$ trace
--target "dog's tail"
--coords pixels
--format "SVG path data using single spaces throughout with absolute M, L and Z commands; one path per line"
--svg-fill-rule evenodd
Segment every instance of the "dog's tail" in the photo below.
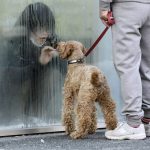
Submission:
M 102 79 L 100 79 L 100 73 L 97 71 L 96 71 L 92 73 L 91 78 L 91 83 L 95 86 L 97 86 L 95 87 L 101 86 L 102 82 Z

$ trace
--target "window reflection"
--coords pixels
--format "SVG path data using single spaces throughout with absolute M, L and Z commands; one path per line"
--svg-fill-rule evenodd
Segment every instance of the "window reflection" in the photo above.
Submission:
M 50 57 L 48 63 L 44 65 L 40 64 L 39 59 L 42 49 L 46 46 L 51 46 L 55 47 L 58 41 L 58 37 L 55 32 L 55 19 L 53 13 L 50 8 L 46 5 L 40 2 L 28 5 L 21 14 L 14 26 L 15 32 L 12 36 L 7 37 L 1 37 L 1 41 L 3 40 L 5 42 L 1 42 L 0 68 L 0 107 L 0 116 L 1 124 L 7 126 L 17 122 L 16 121 L 20 122 L 24 125 L 27 126 L 38 125 L 40 119 L 45 119 L 40 122 L 49 123 L 51 117 L 53 117 L 50 108 L 53 104 L 54 94 L 55 92 L 59 92 L 58 96 L 61 97 L 61 89 L 63 81 L 63 77 L 65 73 L 66 63 L 62 61 L 57 57 L 53 58 Z M 60 87 L 55 87 L 55 80 Z M 61 80 L 58 79 L 61 77 Z M 44 111 L 48 110 L 49 112 Z M 49 39 L 47 43 L 48 37 Z M 60 113 L 60 111 L 57 112 Z

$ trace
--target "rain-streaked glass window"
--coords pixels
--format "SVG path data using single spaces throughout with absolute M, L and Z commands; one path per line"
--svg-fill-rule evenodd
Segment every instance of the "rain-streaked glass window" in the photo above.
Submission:
M 62 94 L 63 85 L 67 67 L 66 62 L 62 60 L 57 56 L 55 56 L 43 65 L 40 62 L 41 50 L 46 46 L 56 47 L 58 41 L 65 40 L 76 40 L 81 41 L 88 49 L 92 43 L 98 36 L 100 32 L 104 27 L 100 22 L 98 15 L 99 15 L 98 6 L 98 0 L 93 1 L 89 0 L 27 0 L 1 0 L 0 11 L 0 130 L 7 129 L 35 127 L 54 125 L 61 125 L 61 115 L 63 95 Z M 114 99 L 120 99 L 118 88 L 118 79 L 113 67 L 111 55 L 111 47 L 110 32 L 102 41 L 100 46 L 98 46 L 87 59 L 87 62 L 92 63 L 100 67 L 108 78 L 112 91 Z

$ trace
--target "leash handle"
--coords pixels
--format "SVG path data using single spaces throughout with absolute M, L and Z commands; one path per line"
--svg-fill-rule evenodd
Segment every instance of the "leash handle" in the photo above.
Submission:
M 106 26 L 102 33 L 100 35 L 93 44 L 86 52 L 84 55 L 84 56 L 88 56 L 91 51 L 93 50 L 103 37 L 111 25 L 112 26 L 115 22 L 115 20 L 114 19 L 111 11 L 109 11 L 107 15 L 108 20 L 107 23 L 108 26 Z
M 112 11 L 109 11 L 107 15 L 107 20 L 108 18 L 107 24 L 109 27 L 113 25 L 114 23 L 115 25 L 115 21 L 113 16 Z

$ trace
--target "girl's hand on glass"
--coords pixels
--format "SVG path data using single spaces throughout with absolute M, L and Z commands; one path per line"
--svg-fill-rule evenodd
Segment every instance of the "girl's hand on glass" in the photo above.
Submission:
M 57 55 L 56 49 L 52 48 L 54 47 L 49 46 L 45 46 L 45 47 L 41 49 L 41 54 L 39 58 L 39 62 L 44 65 L 45 65 L 50 61 L 51 61 L 53 56 Z

